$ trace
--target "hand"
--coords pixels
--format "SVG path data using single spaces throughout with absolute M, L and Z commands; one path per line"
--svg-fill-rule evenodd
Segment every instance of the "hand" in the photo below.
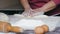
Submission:
M 34 9 L 34 14 L 33 12 L 32 16 L 41 15 L 43 14 L 43 12 L 41 8 L 37 8 L 39 9 Z
M 23 15 L 26 16 L 33 16 L 31 17 L 38 15 L 42 13 L 42 12 L 40 8 L 36 9 L 31 10 L 33 9 L 28 9 L 23 12 Z
M 22 15 L 27 16 L 31 16 L 33 14 L 33 10 L 32 9 L 29 9 L 25 10 L 22 14 Z

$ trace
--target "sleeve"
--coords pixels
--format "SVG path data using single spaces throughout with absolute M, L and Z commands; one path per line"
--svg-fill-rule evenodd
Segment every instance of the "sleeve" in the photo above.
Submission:
M 59 5 L 60 4 L 60 0 L 53 0 L 53 2 L 57 5 Z

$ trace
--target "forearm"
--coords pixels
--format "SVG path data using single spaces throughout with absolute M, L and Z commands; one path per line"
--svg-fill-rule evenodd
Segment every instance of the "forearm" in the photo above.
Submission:
M 28 4 L 28 0 L 21 0 L 21 4 L 23 5 L 24 9 L 29 9 L 30 7 L 29 2 Z
M 42 9 L 40 10 L 46 12 L 51 10 L 55 8 L 56 6 L 56 4 L 52 1 L 49 2 L 39 9 Z
M 54 9 L 56 6 L 53 6 L 53 7 L 42 10 L 42 11 L 47 12 Z

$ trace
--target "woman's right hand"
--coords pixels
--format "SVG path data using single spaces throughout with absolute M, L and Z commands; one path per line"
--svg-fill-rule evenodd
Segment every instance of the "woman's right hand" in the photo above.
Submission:
M 33 14 L 33 10 L 31 9 L 25 9 L 25 10 L 22 14 L 22 15 L 27 16 L 31 16 Z

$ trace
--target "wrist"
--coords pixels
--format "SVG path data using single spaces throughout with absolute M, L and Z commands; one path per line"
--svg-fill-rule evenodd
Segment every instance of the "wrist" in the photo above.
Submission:
M 32 8 L 29 6 L 25 6 L 24 9 L 27 10 Z
M 25 10 L 33 10 L 30 8 L 25 8 Z

